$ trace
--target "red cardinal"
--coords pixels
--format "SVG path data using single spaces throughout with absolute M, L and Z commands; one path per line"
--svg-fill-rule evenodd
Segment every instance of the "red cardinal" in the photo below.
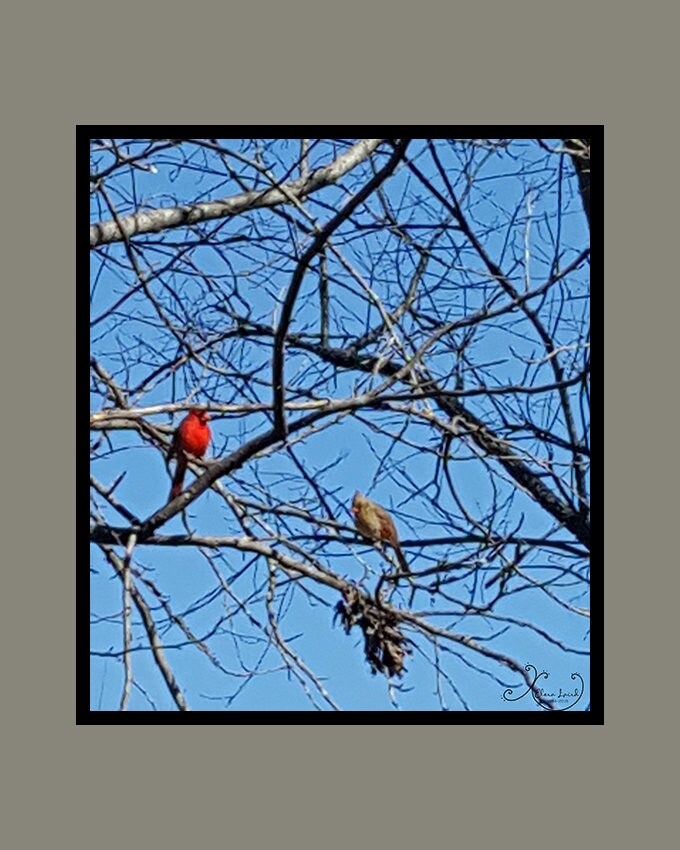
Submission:
M 354 495 L 352 506 L 352 513 L 354 514 L 355 524 L 361 534 L 375 541 L 388 542 L 394 550 L 402 572 L 407 574 L 411 572 L 402 550 L 399 544 L 398 535 L 394 522 L 388 512 L 382 507 L 357 491 Z
M 177 456 L 177 465 L 171 488 L 169 500 L 174 499 L 181 493 L 187 465 L 187 453 L 198 458 L 205 456 L 211 437 L 211 431 L 207 423 L 211 419 L 206 410 L 192 409 L 175 430 L 168 459 Z

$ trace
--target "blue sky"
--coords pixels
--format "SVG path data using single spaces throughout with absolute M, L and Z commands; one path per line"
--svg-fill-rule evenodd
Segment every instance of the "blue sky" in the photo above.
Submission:
M 146 582 L 139 584 L 155 614 L 168 659 L 193 710 L 329 710 L 330 704 L 310 685 L 313 701 L 263 636 L 267 564 L 231 548 L 211 567 L 208 556 L 190 547 L 137 547 L 134 562 Z M 470 546 L 417 546 L 417 541 L 471 531 L 460 511 L 454 524 L 437 517 L 417 492 L 432 493 L 435 457 L 422 449 L 434 438 L 420 421 L 409 422 L 404 443 L 385 456 L 388 435 L 403 427 L 403 417 L 391 412 L 364 411 L 294 442 L 295 460 L 280 451 L 269 452 L 222 482 L 230 492 L 251 500 L 284 499 L 320 512 L 300 466 L 322 487 L 337 520 L 348 524 L 342 541 L 311 541 L 316 555 L 338 574 L 359 581 L 365 563 L 377 568 L 384 563 L 379 553 L 360 541 L 349 545 L 351 496 L 357 488 L 391 509 L 415 572 L 444 558 L 464 563 Z M 536 710 L 529 697 L 514 703 L 501 699 L 505 686 L 525 691 L 518 675 L 445 640 L 437 647 L 417 637 L 404 678 L 391 682 L 369 671 L 358 628 L 347 635 L 333 617 L 338 592 L 281 576 L 273 606 L 287 644 L 323 683 L 334 703 L 345 710 Z M 252 322 L 275 324 L 298 255 L 306 246 L 303 235 L 268 209 L 204 225 L 212 238 L 177 261 L 178 244 L 188 237 L 184 230 L 137 239 L 145 274 L 167 267 L 150 285 L 178 326 L 189 327 L 196 346 L 224 324 L 225 291 L 230 291 L 229 309 L 249 310 Z M 149 380 L 156 367 L 179 350 L 140 291 L 112 310 L 134 281 L 124 249 L 118 243 L 91 257 L 91 353 L 127 388 L 144 387 L 127 398 L 131 408 L 190 401 L 218 405 L 271 400 L 270 348 L 244 348 L 242 362 L 224 362 L 220 376 L 198 365 Z M 546 281 L 554 261 L 555 206 L 561 203 L 559 264 L 567 265 L 590 241 L 572 172 L 558 194 L 557 169 L 551 184 L 545 152 L 529 141 L 517 142 L 506 152 L 481 160 L 465 212 L 484 236 L 484 246 L 520 292 Z M 411 608 L 438 626 L 467 636 L 550 674 L 545 690 L 572 689 L 574 671 L 586 681 L 582 707 L 589 701 L 589 621 L 568 608 L 590 608 L 584 563 L 550 549 L 537 549 L 521 565 L 538 581 L 579 563 L 571 580 L 566 572 L 554 590 L 558 602 L 539 589 L 508 593 L 493 610 L 498 619 L 464 614 L 432 593 L 419 592 Z M 228 197 L 241 190 L 231 177 L 202 169 L 199 149 L 184 163 L 173 149 L 152 157 L 154 171 L 133 169 L 105 183 L 120 216 L 137 209 Z M 111 431 L 91 464 L 91 474 L 106 487 L 124 472 L 115 497 L 142 520 L 157 511 L 167 499 L 169 480 L 162 452 L 130 430 Z M 95 545 L 91 546 L 91 709 L 117 709 L 122 685 L 121 585 Z M 473 365 L 488 387 L 524 382 L 528 368 L 535 384 L 550 384 L 555 378 L 548 365 L 525 366 L 546 354 L 523 318 L 511 314 L 484 325 L 475 340 Z M 482 518 L 496 492 L 508 527 L 519 525 L 524 536 L 541 536 L 556 524 L 506 477 L 482 474 L 483 461 L 462 439 L 454 444 L 450 467 L 456 488 L 467 509 Z M 454 230 L 436 246 L 428 272 L 451 316 L 468 315 L 488 300 L 493 284 Z M 361 211 L 332 240 L 386 304 L 393 304 L 418 259 L 407 251 L 382 264 L 386 235 L 356 229 L 371 218 Z M 541 302 L 541 316 L 559 345 L 569 346 L 587 316 L 589 266 L 583 265 Z M 134 681 L 129 710 L 175 709 L 152 658 L 138 618 L 133 617 Z M 332 327 L 356 334 L 375 323 L 375 314 L 366 312 L 366 295 L 338 264 L 332 266 Z M 384 188 L 399 219 L 417 228 L 441 213 L 402 166 Z M 214 414 L 211 456 L 222 457 L 270 426 L 266 412 L 239 416 Z M 201 535 L 242 535 L 222 497 L 208 490 L 187 508 L 189 527 Z M 319 395 L 349 396 L 378 379 L 369 375 L 319 366 Z M 318 273 L 307 273 L 290 331 L 300 334 L 316 327 Z M 152 588 L 205 639 L 224 669 L 218 670 L 169 623 Z M 308 208 L 322 225 L 348 197 L 345 180 L 310 200 Z M 467 576 L 450 589 L 456 600 L 485 598 L 480 586 L 499 566 L 494 560 L 487 571 L 460 569 Z M 279 178 L 299 153 L 296 139 L 273 148 L 280 159 L 271 165 Z M 564 434 L 554 392 L 537 401 L 556 434 Z M 286 377 L 291 382 L 316 359 L 303 352 L 287 354 Z M 438 179 L 422 141 L 415 140 L 408 153 L 433 181 Z M 451 149 L 442 154 L 456 192 L 464 193 L 461 165 Z M 472 396 L 465 403 L 480 418 L 495 416 L 494 397 Z M 321 529 L 296 520 L 290 524 L 304 545 Z M 186 533 L 181 513 L 158 530 L 165 535 Z M 332 158 L 329 144 L 312 150 L 312 168 Z M 90 223 L 112 217 L 93 195 Z M 247 140 L 221 140 L 224 146 L 251 153 Z M 182 417 L 149 416 L 155 425 L 176 425 Z M 433 355 L 429 367 L 445 369 L 446 351 Z M 408 606 L 408 586 L 399 588 L 393 601 Z M 92 392 L 91 413 L 102 409 L 102 393 Z M 235 374 L 246 367 L 252 374 L 246 388 Z M 434 653 L 441 653 L 443 675 L 433 673 Z M 103 511 L 111 525 L 124 524 L 108 507 Z M 230 596 L 220 587 L 214 567 L 230 585 Z M 508 402 L 519 418 L 525 399 Z M 564 350 L 564 365 L 584 353 Z M 246 241 L 260 231 L 267 232 L 267 240 Z M 563 530 L 555 537 L 574 542 Z M 578 386 L 567 391 L 577 401 Z

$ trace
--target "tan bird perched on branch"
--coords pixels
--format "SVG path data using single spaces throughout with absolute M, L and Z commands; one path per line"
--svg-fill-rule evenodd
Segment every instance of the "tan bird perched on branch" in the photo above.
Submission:
M 352 507 L 356 527 L 361 534 L 375 541 L 388 543 L 394 550 L 402 572 L 409 575 L 411 571 L 400 546 L 396 527 L 389 513 L 381 506 L 361 494 L 358 490 L 354 495 Z

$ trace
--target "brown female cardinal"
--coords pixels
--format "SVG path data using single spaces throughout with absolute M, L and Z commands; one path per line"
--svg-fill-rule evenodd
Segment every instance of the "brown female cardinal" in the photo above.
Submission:
M 402 572 L 410 575 L 411 572 L 399 543 L 396 527 L 389 513 L 381 506 L 361 494 L 358 490 L 354 495 L 352 505 L 352 511 L 357 529 L 363 535 L 375 541 L 387 542 L 394 550 Z
M 211 419 L 206 410 L 192 409 L 175 430 L 168 460 L 177 455 L 177 465 L 170 492 L 169 501 L 175 498 L 181 493 L 187 465 L 187 453 L 201 459 L 205 454 L 211 440 L 211 432 L 207 422 Z

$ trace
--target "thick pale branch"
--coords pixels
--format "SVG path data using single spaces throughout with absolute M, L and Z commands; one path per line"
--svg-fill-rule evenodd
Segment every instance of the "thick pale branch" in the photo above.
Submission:
M 328 165 L 316 170 L 310 175 L 291 182 L 281 188 L 275 187 L 268 190 L 246 192 L 222 200 L 151 210 L 120 218 L 120 226 L 113 220 L 100 222 L 90 227 L 90 248 L 120 241 L 140 234 L 153 233 L 206 221 L 234 216 L 249 210 L 289 203 L 291 196 L 300 199 L 335 182 L 370 156 L 384 140 L 380 139 L 363 139 Z

